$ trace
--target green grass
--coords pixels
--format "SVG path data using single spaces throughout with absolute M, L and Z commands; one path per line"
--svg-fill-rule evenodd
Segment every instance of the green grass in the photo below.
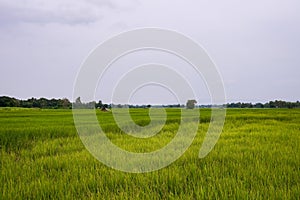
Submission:
M 84 147 L 76 132 L 71 110 L 53 110 L 0 108 L 0 144 L 1 152 L 0 199 L 147 199 L 300 199 L 300 109 L 228 109 L 224 129 L 218 143 L 210 154 L 203 159 L 198 159 L 198 153 L 209 124 L 210 110 L 201 108 L 201 121 L 197 135 L 191 146 L 182 157 L 167 167 L 155 172 L 139 174 L 124 173 L 110 168 L 96 160 Z M 145 152 L 152 151 L 165 145 L 173 138 L 178 128 L 180 119 L 180 109 L 167 109 L 168 117 L 166 125 L 158 135 L 147 139 L 135 139 L 123 133 L 115 124 L 111 113 L 97 111 L 98 118 L 111 141 L 125 149 L 138 152 Z M 132 109 L 130 112 L 134 121 L 138 124 L 144 126 L 150 122 L 147 109 Z

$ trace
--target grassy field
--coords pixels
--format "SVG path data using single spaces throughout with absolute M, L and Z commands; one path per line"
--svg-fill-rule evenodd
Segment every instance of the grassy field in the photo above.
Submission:
M 300 199 L 300 109 L 228 109 L 224 130 L 217 144 L 211 153 L 203 159 L 198 159 L 198 153 L 209 124 L 210 116 L 210 110 L 206 109 L 201 110 L 201 121 L 197 135 L 191 146 L 182 157 L 169 166 L 158 171 L 140 174 L 125 173 L 109 168 L 95 159 L 85 148 L 76 132 L 71 110 L 48 110 L 32 109 L 0 108 L 0 147 L 1 152 L 0 199 L 136 199 Z M 136 140 L 123 133 L 114 123 L 111 113 L 97 111 L 98 120 L 105 122 L 102 127 L 112 142 L 130 151 L 141 152 L 152 151 L 165 145 L 173 138 L 178 128 L 180 109 L 169 109 L 167 123 L 159 134 L 153 138 Z M 149 123 L 147 109 L 132 109 L 131 114 L 136 123 L 142 125 Z

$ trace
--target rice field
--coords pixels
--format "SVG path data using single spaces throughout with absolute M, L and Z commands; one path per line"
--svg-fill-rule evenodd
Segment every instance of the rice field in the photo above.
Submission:
M 0 144 L 1 162 L 0 189 L 1 187 L 0 199 L 300 199 L 300 109 L 228 109 L 224 128 L 219 140 L 214 149 L 203 159 L 198 159 L 198 154 L 210 121 L 210 109 L 200 109 L 200 122 L 196 138 L 188 150 L 177 160 L 169 166 L 157 171 L 146 173 L 125 173 L 108 167 L 97 160 L 86 150 L 79 137 L 75 128 L 71 110 L 8 108 L 0 108 Z M 138 152 L 149 152 L 162 147 L 172 140 L 178 129 L 180 118 L 180 109 L 167 109 L 167 122 L 161 131 L 155 136 L 148 139 L 136 139 L 122 132 L 114 122 L 112 113 L 97 111 L 97 116 L 102 128 L 113 143 L 129 151 Z M 130 109 L 131 116 L 136 123 L 143 126 L 149 123 L 148 109 Z

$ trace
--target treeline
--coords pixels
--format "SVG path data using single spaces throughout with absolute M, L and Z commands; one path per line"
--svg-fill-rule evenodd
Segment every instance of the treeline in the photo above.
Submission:
M 59 99 L 54 99 L 38 98 L 40 99 L 35 98 L 31 98 L 26 100 L 21 100 L 14 98 L 5 96 L 1 96 L 0 99 L 0 107 L 14 107 L 33 108 L 41 108 L 58 109 L 62 108 L 67 109 L 72 108 L 72 104 L 67 98 Z
M 12 97 L 4 96 L 0 96 L 0 107 L 15 107 L 34 108 L 38 108 L 61 109 L 72 109 L 72 104 L 67 98 L 59 99 L 52 98 L 52 99 L 41 98 L 37 99 L 38 98 L 32 98 L 25 100 L 20 100 Z M 254 103 L 256 104 L 239 102 L 237 103 L 229 103 L 225 105 L 228 108 L 300 108 L 300 101 L 294 102 L 288 102 L 280 100 L 276 100 L 274 101 L 270 101 L 266 103 Z M 147 108 L 154 107 L 177 108 L 181 108 L 186 106 L 178 104 L 172 105 L 163 105 L 159 106 L 155 105 L 133 105 L 111 104 L 103 104 L 101 100 L 94 102 L 82 103 L 79 96 L 74 102 L 77 108 L 108 108 L 115 107 L 120 108 L 124 107 L 135 108 Z M 199 107 L 204 108 L 208 108 L 212 105 L 200 105 Z
M 229 108 L 300 108 L 300 103 L 299 101 L 295 102 L 288 102 L 280 100 L 276 100 L 274 101 L 270 101 L 266 103 L 254 103 L 256 104 L 248 103 L 242 103 L 240 102 L 236 103 L 232 103 L 226 104 L 226 107 Z

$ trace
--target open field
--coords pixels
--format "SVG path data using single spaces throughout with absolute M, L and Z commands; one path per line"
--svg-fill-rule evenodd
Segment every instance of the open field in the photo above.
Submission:
M 210 116 L 210 109 L 201 109 L 201 121 L 197 135 L 191 146 L 182 157 L 169 166 L 158 171 L 140 174 L 124 173 L 107 167 L 98 161 L 86 150 L 78 136 L 75 129 L 71 110 L 48 110 L 34 109 L 0 108 L 0 147 L 1 152 L 0 199 L 80 199 L 84 198 L 91 199 L 225 199 L 300 199 L 300 109 L 228 109 L 224 130 L 217 144 L 211 153 L 203 159 L 198 159 L 199 150 L 209 124 Z M 138 152 L 147 152 L 160 148 L 169 142 L 177 131 L 180 114 L 180 109 L 168 109 L 168 122 L 158 135 L 150 139 L 135 139 L 124 134 L 114 123 L 111 113 L 97 111 L 98 120 L 105 121 L 103 128 L 112 142 L 128 150 Z M 142 125 L 149 123 L 147 109 L 132 109 L 131 114 L 136 123 Z

